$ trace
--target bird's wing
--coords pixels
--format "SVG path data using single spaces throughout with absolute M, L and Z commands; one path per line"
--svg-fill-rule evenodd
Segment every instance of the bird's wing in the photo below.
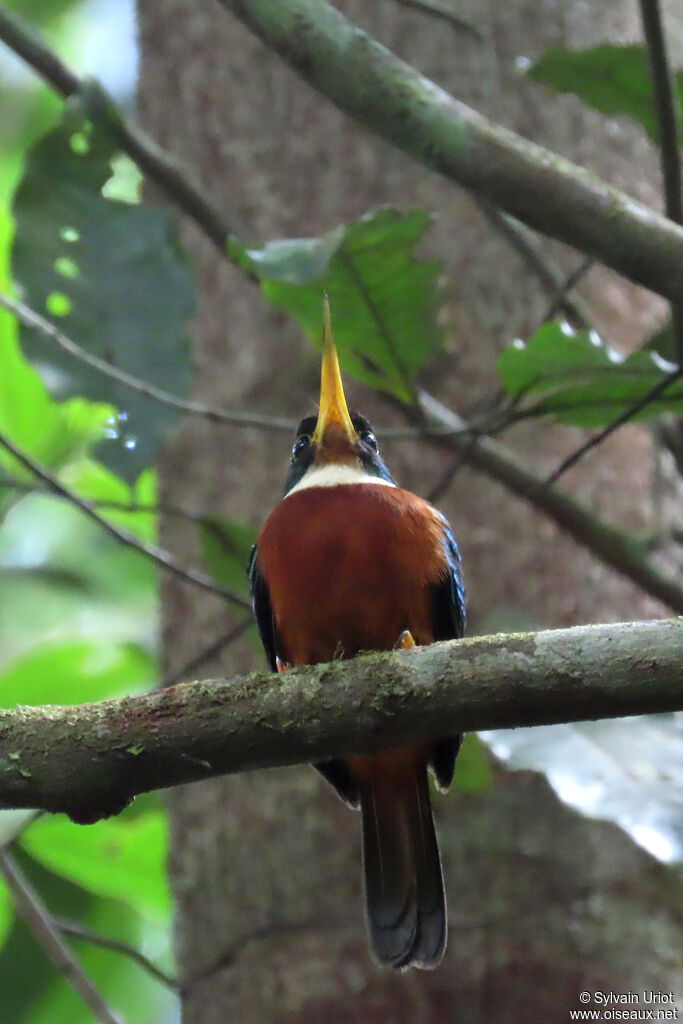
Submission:
M 271 670 L 276 672 L 277 668 L 276 660 L 279 653 L 272 608 L 268 588 L 265 580 L 259 569 L 257 548 L 255 544 L 250 555 L 247 570 L 252 598 L 252 604 L 260 636 Z
M 461 575 L 459 551 L 448 522 L 442 516 L 444 532 L 443 539 L 445 555 L 445 570 L 439 581 L 431 586 L 433 630 L 434 640 L 439 641 L 462 637 L 465 625 L 465 590 Z M 458 736 L 443 739 L 435 744 L 430 760 L 439 788 L 445 790 L 449 787 L 453 776 L 455 762 L 462 738 Z
M 459 551 L 448 522 L 442 517 L 444 531 L 443 540 L 445 559 L 444 572 L 438 582 L 431 586 L 432 602 L 433 632 L 435 641 L 447 640 L 463 636 L 465 624 L 465 590 L 461 575 Z

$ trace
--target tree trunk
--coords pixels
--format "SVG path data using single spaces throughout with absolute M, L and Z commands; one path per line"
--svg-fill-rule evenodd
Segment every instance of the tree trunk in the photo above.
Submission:
M 185 1024 L 327 1021 L 564 1021 L 582 988 L 669 987 L 678 941 L 666 900 L 669 877 L 615 829 L 583 820 L 559 807 L 543 783 L 524 775 L 500 775 L 492 791 L 437 800 L 451 918 L 451 939 L 445 963 L 437 973 L 385 974 L 369 960 L 361 910 L 359 822 L 311 770 L 268 771 L 178 790 L 169 796 L 173 825 L 172 879 L 178 906 L 176 934 Z M 449 284 L 446 308 L 450 341 L 424 379 L 440 398 L 467 415 L 487 400 L 495 388 L 493 362 L 503 343 L 536 327 L 549 300 L 518 256 L 494 233 L 473 199 L 369 136 L 322 100 L 218 6 L 185 0 L 139 0 L 141 55 L 140 106 L 144 126 L 196 171 L 241 234 L 254 241 L 293 235 L 315 235 L 380 204 L 426 208 L 440 213 L 424 248 L 442 259 Z M 371 4 L 345 2 L 344 12 L 457 96 L 516 130 L 593 168 L 646 201 L 655 201 L 656 163 L 640 133 L 620 125 L 618 133 L 571 98 L 550 98 L 516 71 L 517 57 L 535 57 L 550 46 L 632 40 L 637 30 L 631 5 L 516 1 L 457 7 L 486 33 L 484 44 L 388 0 Z M 463 548 L 472 631 L 645 617 L 663 611 L 500 488 L 464 469 L 441 504 Z M 197 270 L 202 306 L 194 328 L 197 398 L 297 417 L 314 409 L 319 361 L 296 329 L 189 227 L 185 237 Z M 279 497 L 288 455 L 288 439 L 193 421 L 185 423 L 160 464 L 164 500 L 259 525 Z M 609 518 L 641 526 L 647 511 L 640 497 L 649 479 L 647 434 L 630 427 L 570 479 Z M 225 627 L 230 617 L 222 603 L 171 579 L 163 587 L 164 666 L 174 672 Z M 627 347 L 638 341 L 660 306 L 604 270 L 594 270 L 584 288 L 601 328 Z M 444 454 L 397 444 L 384 453 L 401 484 L 425 494 L 447 465 Z M 522 452 L 532 450 L 539 471 L 551 470 L 575 438 L 565 432 L 525 426 L 512 437 Z M 199 673 L 228 675 L 263 662 L 245 641 Z M 196 541 L 178 520 L 163 524 L 164 543 L 189 561 L 198 561 Z M 374 396 L 351 383 L 352 402 L 384 425 L 394 414 Z M 662 953 L 650 961 L 641 952 L 652 944 L 645 909 L 656 904 Z M 546 249 L 568 270 L 580 259 L 549 242 Z

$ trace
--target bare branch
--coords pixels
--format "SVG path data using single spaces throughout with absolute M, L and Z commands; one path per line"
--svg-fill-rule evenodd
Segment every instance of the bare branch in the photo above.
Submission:
M 125 387 L 159 403 L 176 409 L 183 413 L 202 417 L 210 421 L 243 427 L 250 427 L 294 434 L 297 425 L 296 421 L 257 414 L 223 410 L 200 402 L 182 399 L 156 386 L 131 375 L 90 353 L 69 338 L 53 324 L 25 304 L 0 292 L 0 305 L 15 316 L 24 325 L 37 331 L 73 358 L 89 366 L 101 374 Z
M 513 217 L 509 216 L 490 204 L 479 199 L 477 204 L 488 221 L 519 254 L 550 296 L 563 298 L 557 309 L 575 329 L 587 329 L 590 325 L 590 314 L 581 299 L 568 293 L 572 290 L 567 288 L 561 272 L 541 249 L 531 231 Z
M 413 8 L 449 24 L 457 31 L 471 36 L 480 42 L 484 42 L 485 36 L 477 27 L 457 13 L 451 5 L 440 0 L 394 0 L 404 6 Z
M 138 696 L 73 707 L 20 708 L 0 712 L 0 807 L 37 807 L 66 813 L 83 824 L 120 810 L 135 794 L 237 771 L 366 753 L 387 747 L 422 742 L 466 731 L 671 711 L 683 708 L 680 669 L 683 659 L 683 620 L 668 620 L 485 637 L 436 644 L 407 651 L 372 653 L 351 660 L 294 669 L 286 673 L 188 683 Z
M 164 688 L 172 686 L 191 676 L 199 668 L 222 652 L 246 632 L 249 627 L 255 623 L 254 616 L 250 614 L 229 630 L 203 647 L 179 669 L 166 677 L 159 683 L 159 688 Z
M 668 59 L 659 0 L 640 0 L 641 18 L 643 25 L 654 92 L 660 139 L 660 152 L 666 212 L 668 217 L 677 224 L 683 224 L 683 186 L 680 151 L 681 126 L 673 78 Z M 683 367 L 683 305 L 680 294 L 672 298 L 672 311 L 679 366 Z
M 140 966 L 159 982 L 172 991 L 176 992 L 180 989 L 177 981 L 158 968 L 154 963 L 137 949 L 117 940 L 94 931 L 80 924 L 53 917 L 51 921 L 54 928 L 63 934 L 76 938 L 127 957 Z
M 578 463 L 587 453 L 600 445 L 619 428 L 629 422 L 643 410 L 663 394 L 669 387 L 683 376 L 683 371 L 678 369 L 662 379 L 644 395 L 625 410 L 601 431 L 592 437 L 563 460 L 541 485 L 543 489 L 555 484 L 567 471 Z
M 244 608 L 250 608 L 250 604 L 246 599 L 229 588 L 223 586 L 205 574 L 185 566 L 174 555 L 155 545 L 144 542 L 133 535 L 117 527 L 98 513 L 91 502 L 82 498 L 63 484 L 46 469 L 37 463 L 4 435 L 0 433 L 0 446 L 12 455 L 20 464 L 49 489 L 76 507 L 117 541 L 139 552 L 161 568 L 198 587 L 222 597 L 234 604 Z
M 569 296 L 579 282 L 593 266 L 595 261 L 590 257 L 585 257 L 561 284 L 545 312 L 541 321 L 541 325 L 552 319 L 567 308 Z M 582 325 L 585 329 L 589 326 L 586 321 Z
M 590 172 L 492 122 L 440 88 L 344 18 L 338 10 L 322 0 L 221 0 L 222 4 L 336 106 L 425 165 L 537 229 L 596 258 L 632 280 L 675 301 L 683 291 L 683 228 L 595 177 Z
M 109 1007 L 99 991 L 85 973 L 69 947 L 63 942 L 46 906 L 6 848 L 0 848 L 0 872 L 11 894 L 16 909 L 45 951 L 56 969 L 78 994 L 100 1024 L 122 1024 L 122 1018 Z

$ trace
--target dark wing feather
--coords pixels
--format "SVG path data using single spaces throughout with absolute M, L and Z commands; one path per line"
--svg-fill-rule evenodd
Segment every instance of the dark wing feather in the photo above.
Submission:
M 459 551 L 448 522 L 443 517 L 444 537 L 444 548 L 446 559 L 446 568 L 442 577 L 431 589 L 434 640 L 439 641 L 462 637 L 464 633 L 466 615 L 465 606 L 465 590 L 461 575 Z M 452 781 L 456 757 L 463 737 L 458 736 L 444 739 L 435 744 L 432 754 L 431 763 L 439 789 L 446 790 Z
M 434 640 L 439 641 L 462 637 L 464 633 L 466 615 L 465 608 L 465 590 L 461 574 L 459 551 L 448 522 L 442 517 L 444 536 L 445 569 L 441 579 L 431 587 Z
M 256 545 L 252 549 L 247 567 L 247 571 L 252 599 L 252 605 L 260 636 L 271 670 L 277 671 L 276 657 L 282 655 L 278 648 L 278 642 L 276 634 L 273 614 L 268 587 L 258 565 L 258 553 Z

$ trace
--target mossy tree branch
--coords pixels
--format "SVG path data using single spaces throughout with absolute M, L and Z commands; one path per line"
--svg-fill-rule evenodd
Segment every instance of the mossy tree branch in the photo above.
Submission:
M 138 793 L 243 770 L 314 761 L 475 730 L 562 722 L 683 709 L 683 618 L 658 621 L 473 638 L 404 651 L 367 654 L 352 660 L 305 667 L 280 675 L 252 675 L 244 678 L 186 683 L 145 695 L 71 707 L 24 707 L 0 712 L 0 808 L 34 807 L 67 814 L 83 824 L 118 811 Z

